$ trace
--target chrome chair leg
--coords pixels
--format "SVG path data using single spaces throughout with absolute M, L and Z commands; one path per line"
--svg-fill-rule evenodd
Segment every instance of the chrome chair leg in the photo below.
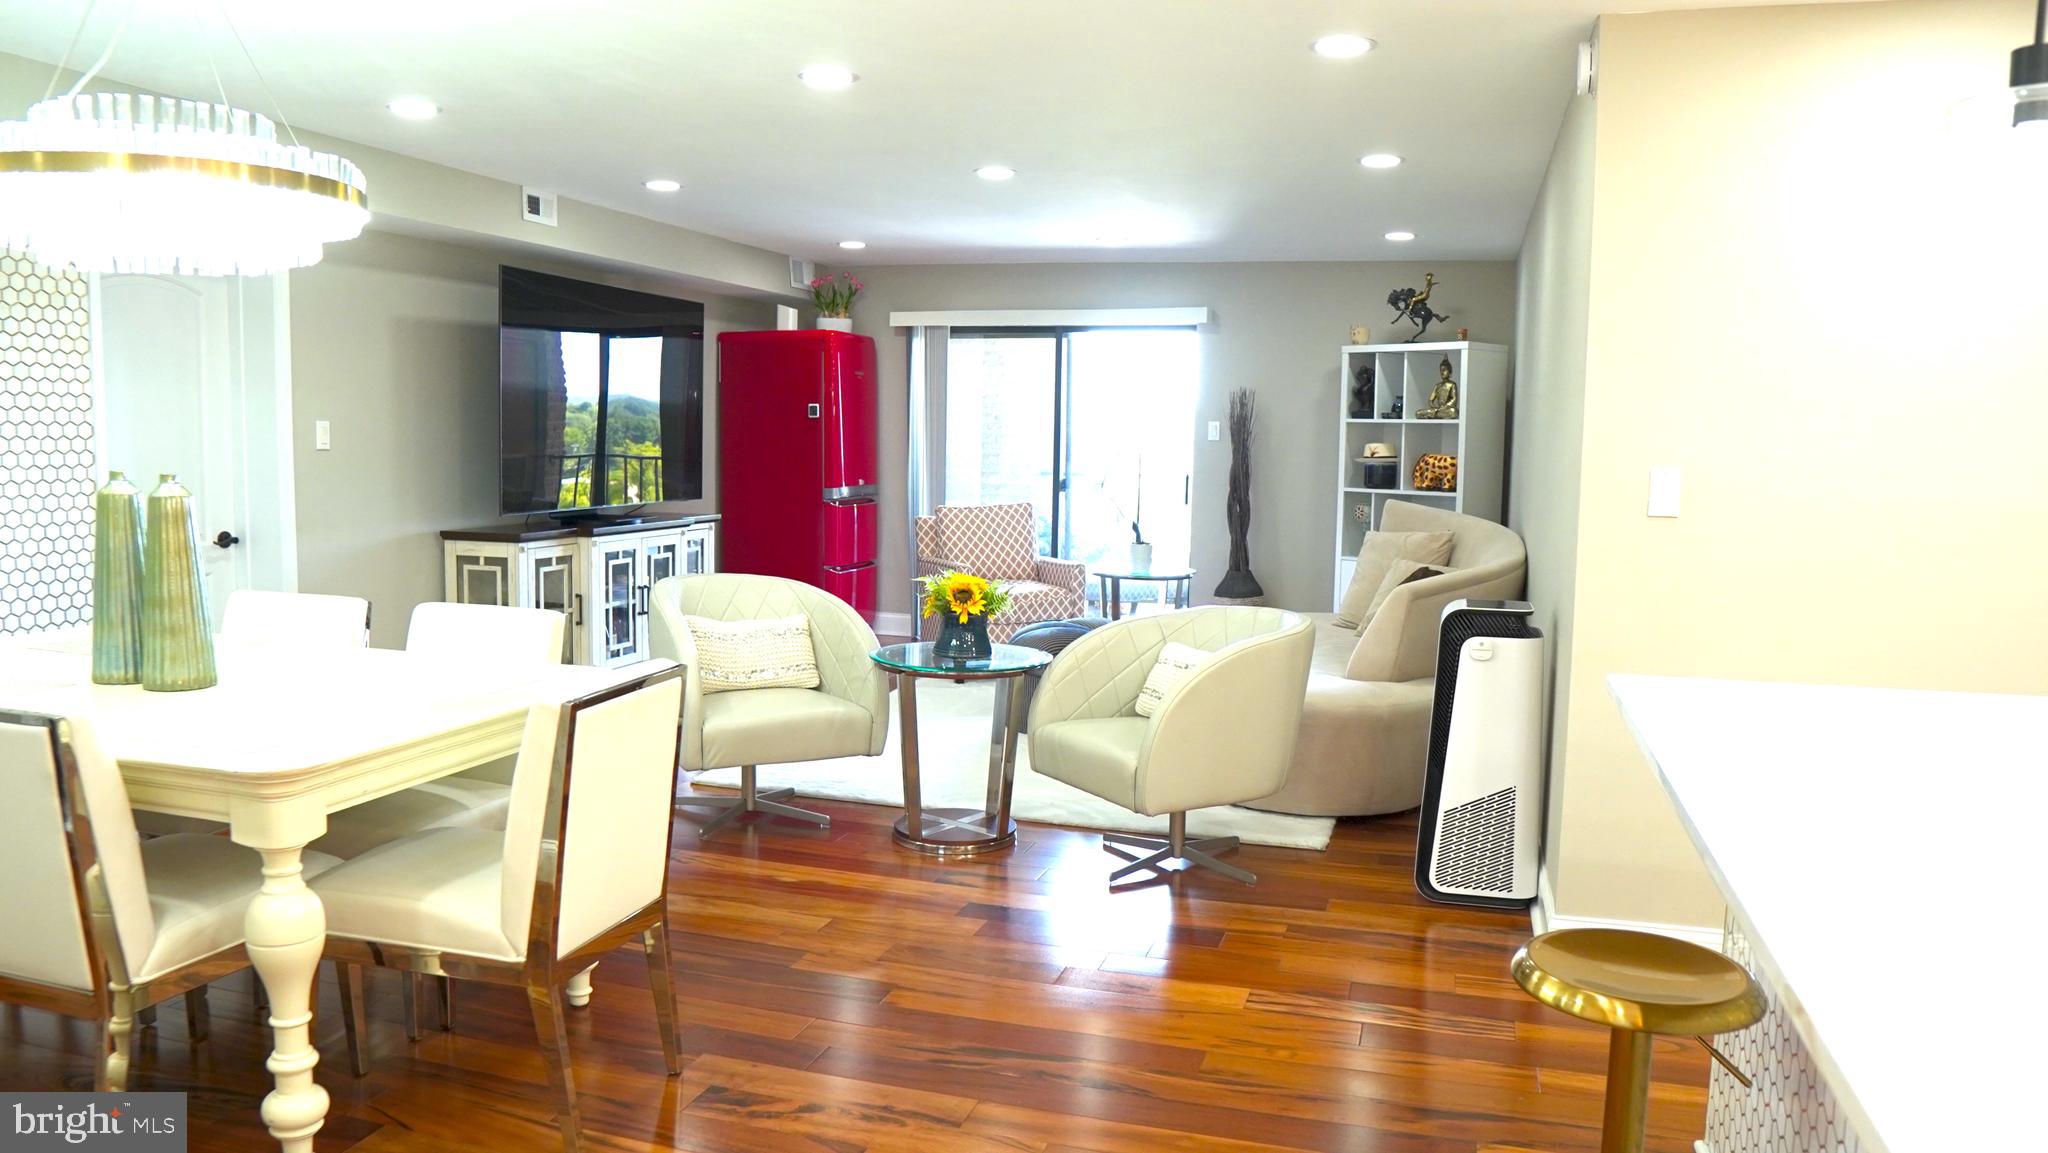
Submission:
M 403 1025 L 408 1041 L 417 1043 L 422 1037 L 419 1010 L 419 994 L 420 974 L 408 971 L 400 971 Z
M 580 1153 L 580 1110 L 574 1086 L 560 991 L 554 988 L 528 987 L 529 1001 L 539 1043 L 551 1086 L 555 1090 L 561 1110 L 559 1119 L 565 1153 Z
M 672 1076 L 679 1075 L 682 1069 L 677 1013 L 667 924 L 665 918 L 662 923 L 647 930 L 642 937 L 648 963 L 651 989 L 655 1000 L 656 1013 L 667 1071 Z
M 193 1042 L 204 1042 L 210 1034 L 210 1009 L 207 986 L 201 985 L 186 992 L 183 996 L 187 1018 L 188 1039 Z
M 334 964 L 340 1005 L 344 1021 L 346 1043 L 351 1067 L 355 1076 L 363 1077 L 369 1074 L 368 1040 L 367 1033 L 368 1029 L 361 967 L 336 960 Z
M 1256 884 L 1256 874 L 1218 859 L 1216 855 L 1239 848 L 1239 839 L 1235 836 L 1187 839 L 1185 831 L 1185 813 L 1176 813 L 1169 816 L 1169 832 L 1167 838 L 1112 832 L 1102 833 L 1102 847 L 1114 854 L 1117 846 L 1153 851 L 1149 855 L 1114 870 L 1109 879 L 1114 882 L 1132 873 L 1144 870 L 1168 873 L 1162 866 L 1175 861 L 1181 862 L 1188 868 L 1204 868 L 1249 885 Z
M 438 1000 L 439 1028 L 443 1031 L 453 1031 L 455 1024 L 455 988 L 451 979 L 444 975 L 433 978 L 437 990 Z
M 757 766 L 742 765 L 740 793 L 737 797 L 688 796 L 675 798 L 677 806 L 719 810 L 716 814 L 699 825 L 699 837 L 704 837 L 750 813 L 787 817 L 824 827 L 830 827 L 831 816 L 779 803 L 795 796 L 795 789 L 783 788 L 760 791 L 757 786 Z

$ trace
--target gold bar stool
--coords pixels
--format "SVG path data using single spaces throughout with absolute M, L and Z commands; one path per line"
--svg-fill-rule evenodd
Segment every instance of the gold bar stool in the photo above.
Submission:
M 1744 1029 L 1762 1018 L 1768 1003 L 1763 990 L 1739 964 L 1717 952 L 1673 938 L 1625 930 L 1566 929 L 1540 935 L 1515 952 L 1510 970 L 1521 987 L 1545 1005 L 1612 1029 L 1603 1115 L 1601 1153 L 1639 1153 L 1643 1148 L 1653 1035 L 1694 1035 L 1719 1059 L 1725 1061 L 1705 1040 L 1705 1036 Z

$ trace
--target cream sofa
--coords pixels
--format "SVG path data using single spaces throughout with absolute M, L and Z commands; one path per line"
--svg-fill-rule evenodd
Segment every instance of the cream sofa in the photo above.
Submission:
M 1385 505 L 1381 527 L 1389 532 L 1452 531 L 1455 536 L 1448 572 L 1399 587 L 1358 636 L 1329 613 L 1305 614 L 1314 622 L 1315 644 L 1293 763 L 1281 790 L 1247 805 L 1254 808 L 1307 815 L 1370 815 L 1408 810 L 1421 804 L 1434 693 L 1439 619 L 1444 606 L 1455 599 L 1518 599 L 1524 592 L 1526 553 L 1519 535 L 1497 522 L 1395 499 Z

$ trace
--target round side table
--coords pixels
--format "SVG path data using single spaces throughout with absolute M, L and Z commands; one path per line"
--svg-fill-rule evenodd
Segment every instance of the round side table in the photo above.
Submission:
M 894 842 L 913 850 L 943 857 L 977 855 L 1010 847 L 1015 841 L 1015 824 L 1010 815 L 1017 737 L 1024 721 L 1024 709 L 1030 694 L 1018 690 L 1018 678 L 1051 663 L 1051 654 L 1013 645 L 995 644 L 989 657 L 960 660 L 937 657 L 930 642 L 887 645 L 870 654 L 876 664 L 897 674 L 905 811 L 894 827 Z M 985 807 L 979 810 L 967 808 L 927 808 L 922 804 L 915 686 L 919 679 L 997 681 Z
M 1120 619 L 1122 605 L 1121 584 L 1125 581 L 1158 583 L 1167 586 L 1163 591 L 1170 595 L 1174 609 L 1187 608 L 1190 595 L 1191 578 L 1197 573 L 1193 568 L 1178 569 L 1157 569 L 1143 572 L 1129 571 L 1095 570 L 1094 575 L 1098 578 L 1105 615 L 1111 620 Z

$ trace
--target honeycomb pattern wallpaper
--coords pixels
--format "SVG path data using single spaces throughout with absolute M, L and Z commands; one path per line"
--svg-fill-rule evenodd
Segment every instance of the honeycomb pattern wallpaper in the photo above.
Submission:
M 0 634 L 28 632 L 90 620 L 95 470 L 88 281 L 82 275 L 45 269 L 24 256 L 0 251 Z
M 1863 1146 L 1782 1009 L 1775 1004 L 1758 1024 L 1740 1033 L 1723 1035 L 1716 1039 L 1717 1047 L 1750 1076 L 1755 1085 L 1747 1090 L 1717 1064 L 1711 1070 L 1704 1149 L 1709 1153 L 1865 1153 Z M 1754 972 L 1753 952 L 1742 926 L 1731 913 L 1724 928 L 1724 952 Z

